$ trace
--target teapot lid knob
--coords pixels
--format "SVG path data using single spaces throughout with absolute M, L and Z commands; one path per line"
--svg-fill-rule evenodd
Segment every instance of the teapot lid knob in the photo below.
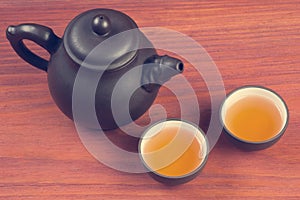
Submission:
M 111 30 L 111 23 L 109 19 L 106 15 L 101 14 L 96 16 L 95 16 L 92 21 L 92 27 L 94 32 L 99 35 L 104 36 L 108 34 Z
M 94 69 L 105 70 L 114 70 L 126 65 L 129 62 L 136 56 L 140 43 L 141 33 L 138 31 L 131 31 L 126 34 L 126 38 L 114 36 L 126 31 L 138 28 L 135 22 L 127 15 L 119 11 L 108 9 L 104 9 L 100 8 L 86 11 L 77 16 L 70 22 L 65 31 L 63 38 L 63 43 L 68 55 L 73 61 L 81 66 L 82 65 L 88 66 Z M 91 56 L 92 51 L 97 53 L 97 56 Z M 97 51 L 93 51 L 96 47 L 97 47 Z M 112 37 L 115 39 L 107 40 Z M 101 48 L 105 48 L 105 50 L 100 50 Z M 102 43 L 103 41 L 103 45 L 98 45 Z M 108 67 L 106 66 L 110 63 Z

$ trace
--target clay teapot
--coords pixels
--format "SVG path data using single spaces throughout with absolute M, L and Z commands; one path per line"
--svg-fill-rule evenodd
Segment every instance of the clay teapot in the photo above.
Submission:
M 184 67 L 182 62 L 178 59 L 167 56 L 159 56 L 151 43 L 140 30 L 119 37 L 114 37 L 119 34 L 131 30 L 139 30 L 136 24 L 130 17 L 123 13 L 115 10 L 107 9 L 95 9 L 84 12 L 73 19 L 68 25 L 61 39 L 49 28 L 41 25 L 30 23 L 13 26 L 9 26 L 6 31 L 6 35 L 16 53 L 23 59 L 32 65 L 47 72 L 49 89 L 54 101 L 63 113 L 73 120 L 72 105 L 72 96 L 75 79 L 80 68 L 85 67 L 90 73 L 102 71 L 102 75 L 98 83 L 95 94 L 95 108 L 97 119 L 103 130 L 110 130 L 129 123 L 138 118 L 147 111 L 155 99 L 161 85 L 173 76 L 182 72 Z M 42 58 L 30 51 L 23 42 L 24 39 L 31 40 L 48 51 L 50 55 L 49 61 Z M 112 96 L 114 87 L 125 73 L 126 74 L 121 83 L 121 88 L 115 97 L 114 101 L 121 106 L 117 109 L 120 116 L 126 116 L 120 121 L 116 123 L 111 107 Z M 86 59 L 96 46 L 106 42 L 101 51 L 96 51 L 96 56 Z M 128 105 L 122 105 L 124 96 L 129 93 L 132 93 L 130 100 Z M 80 77 L 87 80 L 85 87 L 89 87 L 88 82 L 89 76 Z M 136 66 L 143 66 L 135 70 L 130 70 Z M 139 49 L 141 45 L 151 47 Z M 128 109 L 130 113 L 130 118 L 126 114 Z M 127 106 L 130 108 L 123 109 Z M 113 36 L 113 40 L 109 41 Z

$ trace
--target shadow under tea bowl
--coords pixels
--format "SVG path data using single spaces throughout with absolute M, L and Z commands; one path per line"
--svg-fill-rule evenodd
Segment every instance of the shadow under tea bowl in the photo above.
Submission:
M 232 142 L 242 149 L 250 151 L 255 150 L 260 150 L 269 147 L 278 141 L 287 128 L 289 115 L 287 106 L 283 99 L 278 94 L 272 90 L 261 86 L 243 86 L 231 92 L 224 101 L 220 110 L 220 120 L 227 134 Z
M 195 125 L 189 122 L 173 119 L 169 119 L 167 120 L 158 122 L 150 126 L 143 134 L 139 143 L 139 155 L 144 165 L 149 171 L 149 175 L 153 177 L 156 180 L 167 185 L 176 185 L 188 182 L 196 177 L 206 163 L 209 151 L 209 146 L 207 140 L 203 131 Z

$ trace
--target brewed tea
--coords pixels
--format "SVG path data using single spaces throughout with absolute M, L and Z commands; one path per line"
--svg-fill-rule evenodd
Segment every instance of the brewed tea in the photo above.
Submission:
M 256 142 L 263 141 L 267 140 L 273 137 L 278 133 L 279 133 L 283 123 L 280 112 L 276 105 L 272 101 L 265 97 L 257 95 L 253 95 L 242 98 L 228 108 L 225 118 L 225 123 L 228 130 L 237 137 L 244 140 Z
M 144 159 L 148 166 L 152 169 L 156 169 L 155 171 L 160 174 L 167 176 L 182 176 L 194 171 L 201 163 L 203 159 L 201 152 L 201 146 L 199 141 L 196 137 L 194 133 L 189 130 L 183 128 L 173 127 L 166 127 L 161 130 L 145 143 L 143 150 L 144 155 Z M 167 159 L 168 163 L 162 168 L 160 168 L 162 162 L 166 161 Z M 152 152 L 157 152 L 153 154 L 151 154 Z M 150 153 L 148 156 L 147 153 Z M 171 164 L 169 161 L 172 161 Z

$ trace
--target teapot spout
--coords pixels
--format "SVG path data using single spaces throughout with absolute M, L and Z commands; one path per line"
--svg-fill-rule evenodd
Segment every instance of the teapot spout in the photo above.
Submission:
M 147 92 L 151 92 L 157 88 L 158 88 L 167 81 L 171 79 L 174 76 L 183 72 L 184 68 L 184 65 L 181 60 L 171 57 L 167 55 L 161 56 L 157 55 L 153 55 L 146 60 L 143 67 L 142 77 L 141 82 L 142 86 Z

